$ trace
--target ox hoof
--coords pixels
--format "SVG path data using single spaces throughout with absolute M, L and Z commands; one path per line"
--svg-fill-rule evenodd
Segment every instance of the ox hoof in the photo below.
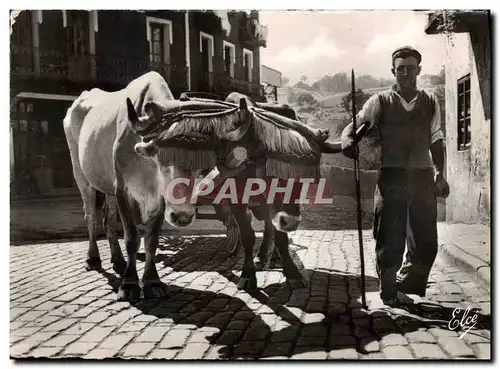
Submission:
M 122 277 L 123 277 L 126 269 L 126 264 L 125 260 L 121 260 L 123 261 L 113 262 L 113 269 L 115 273 L 116 273 Z
M 86 269 L 87 271 L 96 270 L 96 271 L 101 270 L 102 266 L 100 258 L 88 258 L 86 261 Z
M 307 281 L 303 278 L 287 278 L 286 282 L 290 289 L 298 289 L 307 288 L 309 285 Z
M 239 281 L 237 287 L 240 290 L 252 291 L 257 290 L 257 281 L 256 277 L 249 278 L 245 278 L 241 277 Z
M 140 300 L 141 290 L 138 284 L 139 283 L 132 283 L 128 282 L 130 283 L 123 283 L 119 288 L 117 296 L 117 301 L 125 301 L 134 302 Z
M 154 281 L 156 282 L 146 282 L 142 289 L 143 293 L 143 297 L 145 300 L 156 299 L 160 299 L 164 298 L 168 296 L 167 286 L 163 283 L 159 281 Z

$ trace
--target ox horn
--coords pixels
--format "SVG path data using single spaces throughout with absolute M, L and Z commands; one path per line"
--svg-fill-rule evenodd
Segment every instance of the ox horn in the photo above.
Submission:
M 333 154 L 342 152 L 341 143 L 341 141 L 336 141 L 332 142 L 327 141 L 320 143 L 321 151 L 322 153 L 329 154 Z M 356 130 L 356 135 L 354 140 L 356 144 L 362 139 L 367 132 L 369 127 L 368 124 L 363 124 Z
M 342 150 L 340 141 L 335 141 L 333 142 L 329 141 L 325 141 L 320 144 L 321 150 L 321 152 L 327 154 L 331 154 L 340 153 Z
M 240 98 L 239 106 L 241 110 L 245 111 L 248 110 L 247 102 L 245 98 Z
M 245 122 L 249 115 L 249 111 L 247 101 L 245 98 L 240 98 L 239 105 L 239 111 L 241 119 L 240 123 L 243 124 Z
M 132 103 L 130 99 L 127 96 L 126 100 L 127 106 L 127 110 L 128 118 L 131 123 L 136 124 L 139 119 L 136 112 L 135 108 Z

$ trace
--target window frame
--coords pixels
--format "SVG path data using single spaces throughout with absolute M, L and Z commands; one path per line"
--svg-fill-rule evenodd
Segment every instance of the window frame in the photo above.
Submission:
M 150 63 L 163 64 L 170 64 L 170 59 L 171 51 L 170 47 L 173 43 L 173 25 L 172 21 L 167 19 L 147 16 L 146 19 L 147 35 L 147 39 L 149 47 L 149 59 Z M 160 26 L 163 31 L 161 38 L 162 45 L 161 49 L 162 55 L 160 63 L 153 61 L 153 46 L 152 23 L 156 26 Z
M 465 151 L 471 148 L 471 75 L 469 73 L 457 80 L 457 130 L 457 151 Z M 468 83 L 468 89 L 466 88 Z
M 203 42 L 203 38 L 208 39 L 209 51 L 208 59 L 209 61 L 209 73 L 213 73 L 214 69 L 213 62 L 214 52 L 215 54 L 214 36 L 204 32 L 200 31 L 199 38 L 199 46 L 200 56 L 203 52 L 203 50 L 202 46 Z

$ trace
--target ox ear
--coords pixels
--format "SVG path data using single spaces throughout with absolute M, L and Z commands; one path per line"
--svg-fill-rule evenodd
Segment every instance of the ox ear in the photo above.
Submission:
M 148 158 L 153 156 L 157 154 L 158 150 L 158 148 L 156 144 L 152 141 L 148 142 L 141 142 L 137 143 L 134 147 L 135 152 L 144 157 Z
M 144 107 L 145 111 L 148 116 L 153 117 L 156 122 L 160 122 L 162 117 L 162 110 L 156 103 L 151 101 L 151 102 L 146 103 Z
M 127 97 L 126 101 L 127 107 L 127 114 L 130 126 L 134 132 L 140 135 L 142 131 L 143 131 L 151 124 L 151 120 L 149 116 L 138 117 L 136 110 L 131 100 Z

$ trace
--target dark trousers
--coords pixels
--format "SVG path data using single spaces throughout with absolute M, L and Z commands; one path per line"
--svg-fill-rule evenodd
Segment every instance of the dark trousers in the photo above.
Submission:
M 432 169 L 419 169 L 409 170 L 397 168 L 383 168 L 379 170 L 374 200 L 374 209 L 373 234 L 376 241 L 376 265 L 380 281 L 382 298 L 390 298 L 395 296 L 397 290 L 424 296 L 430 271 L 437 255 L 437 202 L 434 183 L 434 173 Z M 408 218 L 413 235 L 413 242 L 409 242 L 405 262 L 398 275 L 403 259 L 407 234 L 407 222 Z

